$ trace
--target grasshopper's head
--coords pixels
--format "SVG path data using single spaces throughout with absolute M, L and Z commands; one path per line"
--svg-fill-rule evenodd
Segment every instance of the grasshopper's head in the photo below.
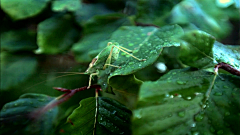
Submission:
M 90 62 L 88 69 L 84 72 L 87 73 L 91 73 L 95 72 L 95 69 L 93 67 L 98 59 L 98 56 L 96 56 L 96 57 L 92 59 L 91 64 Z

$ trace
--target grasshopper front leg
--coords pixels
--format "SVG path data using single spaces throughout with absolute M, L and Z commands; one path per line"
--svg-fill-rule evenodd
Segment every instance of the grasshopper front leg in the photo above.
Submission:
M 98 73 L 99 72 L 90 74 L 89 80 L 89 84 L 87 88 L 88 90 L 90 88 L 91 84 L 91 82 L 92 76 L 100 74 Z

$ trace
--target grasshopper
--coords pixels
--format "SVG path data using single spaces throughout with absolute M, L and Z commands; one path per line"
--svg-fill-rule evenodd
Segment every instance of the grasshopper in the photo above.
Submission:
M 147 59 L 140 59 L 136 57 L 129 53 L 130 52 L 132 52 L 132 50 L 130 50 L 121 46 L 116 42 L 115 43 L 109 42 L 108 41 L 107 47 L 106 47 L 94 58 L 93 59 L 91 63 L 90 63 L 88 68 L 85 72 L 85 74 L 90 74 L 89 81 L 88 89 L 91 85 L 91 80 L 93 76 L 98 75 L 99 70 L 104 70 L 109 66 L 115 67 L 117 68 L 121 68 L 121 67 L 114 65 L 110 64 L 113 63 L 118 59 L 119 53 L 121 51 L 125 53 L 130 56 L 139 61 L 144 61 Z
M 125 53 L 130 56 L 139 61 L 144 61 L 147 59 L 140 59 L 136 57 L 129 53 L 130 52 L 132 52 L 132 50 L 130 50 L 119 45 L 119 43 L 115 42 L 116 43 L 108 42 L 107 47 L 104 48 L 96 57 L 92 59 L 91 63 L 90 63 L 88 68 L 84 73 L 72 72 L 59 72 L 62 73 L 69 73 L 82 74 L 86 74 L 90 75 L 89 80 L 89 84 L 87 88 L 88 89 L 90 88 L 91 84 L 92 77 L 97 75 L 99 74 L 99 70 L 104 70 L 109 66 L 115 67 L 118 68 L 122 68 L 119 66 L 113 65 L 110 63 L 114 63 L 118 58 L 120 50 L 121 51 Z

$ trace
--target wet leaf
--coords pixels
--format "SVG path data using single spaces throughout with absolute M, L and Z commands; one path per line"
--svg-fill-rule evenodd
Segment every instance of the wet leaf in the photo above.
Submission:
M 71 12 L 76 11 L 81 8 L 81 2 L 78 0 L 55 0 L 57 1 L 53 1 L 52 6 L 52 10 L 56 12 L 61 12 L 67 10 L 65 11 L 69 11 Z
M 38 25 L 38 32 L 37 39 L 37 43 L 39 47 L 36 51 L 37 54 L 45 53 L 46 54 L 54 54 L 61 53 L 65 51 L 70 48 L 73 43 L 78 39 L 79 34 L 78 30 L 74 26 L 72 18 L 70 15 L 62 15 L 60 16 L 56 16 L 45 20 Z
M 133 134 L 143 135 L 158 134 L 192 134 L 196 133 L 201 134 L 218 134 L 218 132 L 222 132 L 225 134 L 238 134 L 239 130 L 237 128 L 240 124 L 238 111 L 240 107 L 239 102 L 239 89 L 237 85 L 240 80 L 240 78 L 229 75 L 224 75 L 224 81 L 218 78 L 215 83 L 215 84 L 207 103 L 205 98 L 205 94 L 208 90 L 211 82 L 214 75 L 210 73 L 201 70 L 195 71 L 188 69 L 183 69 L 181 70 L 173 70 L 161 77 L 158 81 L 152 82 L 144 82 L 140 89 L 140 91 L 137 109 L 133 111 Z
M 187 65 L 192 66 L 190 67 L 202 68 L 212 63 L 215 63 L 215 61 L 211 59 L 213 58 L 212 48 L 214 44 L 215 40 L 215 38 L 207 33 L 206 33 L 202 31 L 194 30 L 184 34 L 180 39 L 184 41 L 182 43 L 181 41 L 181 46 L 180 53 L 179 57 L 182 62 Z
M 214 67 L 215 64 L 223 62 L 230 64 L 230 65 L 239 70 L 240 70 L 240 66 L 239 68 L 240 62 L 240 53 L 239 55 L 240 47 L 238 46 L 228 45 L 224 45 L 216 41 L 215 40 L 212 36 L 202 31 L 199 31 L 195 30 L 185 33 L 181 38 L 182 40 L 180 49 L 179 54 L 179 58 L 183 63 L 192 67 L 199 68 L 203 68 Z
M 214 54 L 214 58 L 218 63 L 223 62 L 227 63 L 237 69 L 240 70 L 240 46 L 238 45 L 224 45 L 218 42 L 215 42 L 213 47 L 212 49 Z
M 1 55 L 1 90 L 7 90 L 23 82 L 27 79 L 35 72 L 37 65 L 37 61 L 35 57 L 33 57 L 25 55 L 20 55 L 22 54 L 17 55 L 9 54 L 11 53 L 2 52 Z
M 1 9 L 2 9 L 14 20 L 19 20 L 24 19 L 35 16 L 36 15 L 40 13 L 47 5 L 49 1 L 49 0 L 16 0 L 1 0 Z
M 78 42 L 73 45 L 72 50 L 74 52 L 76 60 L 80 62 L 91 62 L 92 58 L 94 58 L 101 50 L 102 49 L 108 45 L 106 44 L 103 46 L 99 46 L 99 44 L 100 42 L 105 40 L 108 39 L 115 30 L 124 24 L 129 25 L 130 23 L 128 19 L 122 14 L 107 14 L 109 15 L 96 16 L 89 22 L 85 24 L 83 33 L 84 35 L 82 39 Z
M 1 124 L 0 130 L 1 128 L 0 133 L 3 134 L 29 134 L 34 135 L 38 134 L 41 135 L 45 135 L 52 134 L 54 130 L 52 130 L 58 112 L 58 108 L 54 108 L 50 110 L 44 114 L 40 116 L 35 116 L 35 119 L 30 118 L 30 113 L 34 111 L 35 109 L 43 106 L 50 102 L 50 101 L 54 99 L 55 98 L 46 95 L 40 94 L 27 93 L 19 97 L 19 99 L 8 103 L 4 105 L 0 113 L 0 126 Z
M 128 75 L 122 76 L 115 76 L 110 79 L 109 83 L 111 87 L 109 88 L 105 88 L 105 86 L 109 86 L 103 84 L 102 89 L 106 89 L 106 93 L 102 93 L 105 94 L 104 96 L 110 97 L 118 101 L 123 104 L 128 108 L 131 109 L 135 107 L 136 103 L 136 98 L 137 100 L 139 90 L 142 83 L 142 81 L 138 79 L 132 74 Z M 106 79 L 103 78 L 99 78 L 98 81 L 100 83 Z M 110 93 L 112 94 L 107 94 Z M 101 83 L 105 83 L 103 82 Z
M 7 50 L 12 52 L 13 51 L 31 51 L 37 48 L 36 39 L 35 40 L 36 36 L 35 33 L 31 33 L 30 31 L 24 30 L 17 30 L 13 31 L 9 31 L 2 33 L 1 38 L 1 49 L 3 50 Z
M 106 41 L 102 42 L 101 41 L 101 45 L 107 44 L 107 42 L 115 42 L 119 43 L 119 45 L 128 49 L 132 50 L 132 55 L 140 59 L 146 59 L 146 61 L 139 61 L 130 56 L 123 52 L 120 52 L 119 55 L 118 59 L 113 63 L 111 64 L 118 66 L 122 67 L 121 68 L 109 67 L 110 68 L 104 70 L 105 74 L 101 72 L 100 78 L 106 78 L 107 75 L 109 79 L 105 81 L 105 84 L 108 84 L 110 78 L 114 76 L 121 75 L 126 75 L 131 74 L 152 64 L 155 62 L 161 53 L 163 47 L 178 46 L 179 46 L 179 42 L 176 42 L 173 40 L 177 33 L 178 34 L 184 33 L 183 32 L 180 26 L 176 25 L 172 25 L 170 26 L 166 26 L 159 29 L 154 27 L 145 27 L 127 26 L 123 26 L 113 33 L 112 37 Z
M 97 134 L 130 134 L 130 123 L 131 111 L 126 108 L 126 107 L 114 100 L 109 98 L 103 97 L 98 97 L 96 102 L 96 97 L 93 97 L 82 100 L 80 103 L 80 107 L 74 110 L 72 114 L 68 117 L 68 122 L 61 127 L 60 131 L 64 134 Z

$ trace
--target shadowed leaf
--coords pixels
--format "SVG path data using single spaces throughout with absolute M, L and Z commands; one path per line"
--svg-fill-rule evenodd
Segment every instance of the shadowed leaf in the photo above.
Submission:
M 80 103 L 80 107 L 74 110 L 72 114 L 67 118 L 68 123 L 64 124 L 61 128 L 62 134 L 73 134 L 71 135 L 77 134 L 75 135 L 82 134 L 86 135 L 99 134 L 130 134 L 130 123 L 131 111 L 126 108 L 126 107 L 110 98 L 100 97 L 97 98 L 97 102 L 95 97 L 91 97 L 83 100 Z
M 54 108 L 50 110 L 44 114 L 40 116 L 34 116 L 34 120 L 30 117 L 30 113 L 37 109 L 38 108 L 43 106 L 50 102 L 50 101 L 54 99 L 55 98 L 45 95 L 41 94 L 37 94 L 29 93 L 21 96 L 20 96 L 18 100 L 10 102 L 4 105 L 0 113 L 0 133 L 3 134 L 18 134 L 45 135 L 52 134 L 54 130 L 51 128 L 54 128 L 54 124 L 58 112 L 58 108 Z
M 38 32 L 37 39 L 37 43 L 39 47 L 36 51 L 37 54 L 45 53 L 46 54 L 54 54 L 61 53 L 65 51 L 71 47 L 71 46 L 75 41 L 78 37 L 79 33 L 75 27 L 74 26 L 72 18 L 70 15 L 61 15 L 63 16 L 58 16 L 47 19 L 42 22 L 38 25 Z

